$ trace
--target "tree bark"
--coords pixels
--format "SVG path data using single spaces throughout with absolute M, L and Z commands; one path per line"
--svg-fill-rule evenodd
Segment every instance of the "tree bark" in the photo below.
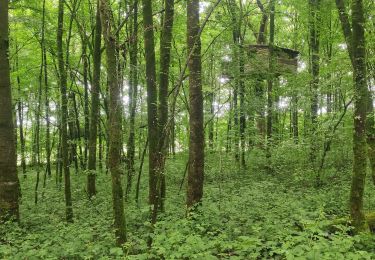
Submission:
M 127 182 L 126 193 L 127 197 L 130 192 L 133 178 L 135 174 L 135 166 L 134 168 L 135 160 L 135 119 L 137 103 L 138 85 L 138 61 L 137 57 L 138 53 L 138 0 L 134 0 L 133 4 L 133 18 L 131 26 L 129 51 L 130 63 L 129 105 L 129 130 L 127 158 L 128 166 Z
M 118 60 L 116 54 L 116 37 L 113 32 L 112 23 L 112 12 L 110 8 L 108 0 L 100 0 L 100 9 L 103 32 L 103 37 L 105 40 L 106 45 L 107 67 L 107 72 L 109 92 L 109 109 L 108 132 L 109 151 L 108 158 L 108 168 L 111 174 L 112 182 L 112 191 L 114 215 L 114 224 L 117 244 L 122 246 L 126 241 L 126 225 L 124 211 L 124 201 L 121 177 L 122 173 L 121 163 L 122 141 L 122 124 L 121 115 L 122 113 L 120 95 L 120 86 L 117 69 L 117 64 Z
M 311 129 L 311 147 L 310 156 L 312 167 L 316 174 L 316 185 L 319 186 L 321 185 L 321 178 L 319 173 L 317 170 L 317 154 L 319 149 L 318 142 L 316 135 L 317 128 L 318 102 L 319 77 L 320 71 L 320 21 L 321 23 L 320 14 L 320 0 L 309 0 L 310 12 L 310 16 L 309 27 L 310 39 L 309 46 L 310 44 L 311 67 L 311 72 L 312 80 L 310 86 L 310 91 L 311 95 L 310 99 L 310 103 Z
M 171 56 L 171 49 L 172 33 L 174 18 L 174 0 L 165 0 L 164 4 L 164 8 L 165 12 L 163 18 L 163 27 L 161 32 L 160 41 L 160 61 L 159 84 L 159 115 L 158 119 L 159 127 L 159 139 L 158 150 L 160 158 L 159 159 L 160 181 L 160 208 L 163 212 L 166 193 L 165 171 L 164 170 L 168 144 L 167 139 L 169 133 L 170 125 L 168 125 L 168 96 L 169 76 L 169 72 Z
M 199 0 L 187 0 L 187 45 L 188 53 L 192 54 L 188 62 L 189 72 L 189 94 L 190 116 L 189 124 L 190 128 L 189 145 L 189 165 L 188 176 L 187 199 L 187 206 L 189 210 L 195 205 L 200 203 L 203 195 L 204 169 L 204 143 L 203 108 L 203 100 L 201 76 L 202 67 L 201 62 L 201 49 L 199 17 Z
M 0 222 L 5 221 L 10 219 L 19 220 L 19 205 L 18 201 L 20 188 L 17 173 L 16 152 L 13 120 L 12 117 L 12 101 L 10 79 L 9 54 L 9 40 L 8 36 L 9 32 L 8 6 L 9 2 L 8 0 L 0 0 L 0 108 L 1 106 L 0 113 Z
M 367 148 L 368 136 L 366 132 L 367 122 L 367 115 L 369 111 L 369 104 L 370 94 L 367 88 L 366 55 L 365 48 L 366 44 L 364 28 L 365 20 L 362 0 L 354 0 L 351 7 L 352 15 L 352 25 L 350 24 L 349 17 L 345 9 L 345 2 L 342 0 L 336 0 L 336 5 L 338 10 L 344 36 L 347 44 L 349 56 L 351 60 L 353 69 L 354 93 L 354 119 L 353 148 L 354 161 L 353 164 L 353 172 L 350 196 L 350 211 L 353 224 L 357 232 L 369 230 L 368 228 L 363 210 L 363 197 L 365 185 L 367 162 Z
M 57 53 L 59 76 L 59 81 L 61 96 L 61 130 L 61 153 L 63 170 L 64 174 L 65 190 L 66 217 L 67 222 L 73 222 L 73 213 L 71 192 L 70 173 L 69 165 L 68 148 L 68 135 L 67 128 L 68 124 L 67 120 L 68 110 L 67 83 L 67 76 L 64 59 L 63 50 L 63 38 L 64 16 L 64 0 L 59 0 L 58 7 L 58 16 L 57 39 Z
M 24 117 L 23 112 L 23 103 L 21 97 L 21 80 L 19 75 L 17 72 L 17 79 L 18 95 L 19 95 L 17 104 L 19 127 L 20 142 L 21 158 L 21 165 L 24 178 L 28 177 L 27 176 L 25 151 L 25 145 L 24 126 L 23 121 Z M 16 56 L 16 69 L 18 72 L 19 68 L 19 62 L 18 53 Z
M 158 111 L 157 106 L 157 96 L 156 73 L 155 47 L 154 38 L 154 29 L 152 11 L 152 0 L 143 0 L 143 13 L 144 35 L 144 44 L 146 63 L 146 74 L 147 96 L 148 129 L 149 151 L 149 202 L 152 212 L 152 222 L 155 223 L 156 219 L 156 215 L 160 193 L 157 188 L 158 186 L 159 157 L 158 148 L 159 136 L 157 115 Z
M 362 0 L 354 0 L 352 3 L 352 33 L 353 69 L 354 91 L 355 98 L 354 101 L 354 127 L 355 131 L 353 137 L 353 151 L 354 155 L 353 174 L 350 197 L 351 217 L 353 221 L 353 224 L 357 231 L 364 231 L 368 229 L 363 211 L 363 197 L 365 182 L 367 163 L 366 126 L 367 108 L 367 100 L 368 96 L 366 70 L 365 35 L 364 28 L 365 20 Z
M 97 6 L 96 19 L 94 40 L 93 61 L 93 78 L 91 94 L 91 117 L 89 138 L 88 149 L 89 147 L 88 164 L 87 189 L 89 199 L 96 194 L 96 161 L 97 141 L 98 123 L 100 123 L 98 118 L 100 117 L 99 111 L 100 105 L 99 95 L 100 91 L 100 77 L 101 55 L 101 39 L 102 29 L 100 15 L 99 4 L 99 0 L 97 0 Z

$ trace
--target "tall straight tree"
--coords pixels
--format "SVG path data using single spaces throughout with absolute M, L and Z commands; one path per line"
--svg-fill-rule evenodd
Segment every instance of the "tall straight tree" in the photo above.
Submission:
M 89 150 L 88 163 L 88 171 L 87 188 L 88 196 L 91 197 L 96 194 L 96 162 L 97 140 L 97 131 L 99 120 L 99 107 L 100 103 L 99 99 L 100 87 L 100 77 L 101 55 L 101 38 L 102 30 L 99 7 L 99 0 L 97 2 L 97 8 L 95 30 L 94 40 L 93 61 L 93 77 L 91 95 L 91 114 L 89 140 L 88 146 Z
M 157 188 L 158 184 L 159 161 L 158 146 L 158 139 L 159 135 L 158 131 L 157 100 L 156 63 L 155 54 L 154 31 L 152 8 L 152 0 L 143 0 L 143 13 L 144 35 L 144 44 L 146 63 L 146 74 L 147 96 L 148 129 L 149 151 L 149 202 L 152 212 L 152 222 L 155 222 L 156 214 L 159 198 L 159 193 Z
M 122 122 L 121 118 L 122 110 L 120 90 L 120 86 L 117 68 L 118 56 L 117 58 L 116 45 L 117 45 L 116 36 L 113 30 L 112 12 L 109 4 L 109 0 L 100 0 L 100 9 L 103 35 L 106 45 L 107 73 L 107 78 L 109 93 L 109 105 L 108 132 L 109 151 L 108 158 L 108 167 L 111 174 L 114 217 L 114 224 L 117 244 L 122 246 L 126 241 L 126 225 L 124 211 L 124 203 L 122 183 L 121 179 L 122 173 L 121 161 L 122 143 Z
M 273 94 L 274 72 L 274 47 L 275 25 L 275 4 L 274 0 L 270 0 L 270 18 L 269 49 L 269 68 L 267 82 L 267 130 L 266 128 L 267 134 L 267 156 L 271 156 L 270 151 L 270 147 L 272 143 L 273 125 L 273 100 L 274 96 Z
M 46 0 L 43 0 L 43 8 L 42 31 L 42 41 L 41 41 L 43 56 L 42 60 L 43 62 L 43 69 L 44 73 L 43 74 L 44 78 L 45 98 L 44 102 L 45 110 L 46 135 L 45 138 L 46 160 L 46 173 L 50 178 L 52 174 L 51 171 L 51 140 L 50 129 L 51 125 L 50 118 L 49 113 L 50 115 L 49 101 L 50 97 L 49 96 L 48 73 L 47 52 L 47 50 L 45 42 L 46 12 Z
M 365 184 L 367 165 L 366 122 L 368 110 L 368 106 L 369 92 L 367 88 L 366 53 L 365 49 L 366 45 L 364 27 L 365 19 L 362 0 L 353 0 L 351 5 L 352 23 L 350 26 L 350 20 L 345 8 L 345 4 L 344 0 L 336 0 L 336 5 L 339 12 L 339 16 L 348 48 L 349 56 L 351 60 L 353 69 L 354 93 L 354 123 L 353 146 L 354 161 L 353 164 L 353 172 L 350 196 L 350 211 L 353 224 L 357 231 L 364 231 L 368 229 L 363 210 L 363 197 Z
M 309 0 L 310 13 L 309 20 L 309 38 L 310 54 L 311 60 L 310 69 L 312 80 L 310 86 L 310 92 L 311 96 L 310 99 L 311 135 L 311 147 L 310 156 L 313 169 L 315 172 L 316 166 L 317 153 L 319 148 L 317 144 L 316 135 L 317 128 L 318 106 L 318 91 L 319 85 L 320 63 L 320 25 L 321 21 L 320 8 L 320 0 Z M 319 171 L 317 171 L 316 180 L 316 184 L 318 187 L 321 183 Z
M 9 40 L 8 36 L 9 32 L 8 0 L 0 0 L 0 109 L 0 190 L 0 222 L 12 218 L 19 220 L 19 206 L 18 202 L 19 194 L 19 183 L 17 174 L 16 155 L 14 128 L 12 116 L 12 104 L 10 78 L 9 55 Z
M 129 54 L 130 66 L 129 95 L 129 134 L 127 148 L 127 156 L 128 168 L 127 181 L 126 194 L 128 195 L 130 192 L 133 177 L 135 174 L 134 160 L 135 158 L 135 120 L 137 100 L 138 84 L 138 61 L 137 57 L 138 53 L 138 0 L 134 0 L 132 3 L 133 9 L 133 13 L 132 20 L 130 28 L 130 39 Z
M 167 151 L 168 144 L 167 142 L 168 130 L 170 126 L 168 124 L 168 96 L 169 74 L 171 55 L 171 51 L 172 33 L 174 18 L 174 0 L 164 0 L 164 8 L 165 12 L 163 18 L 163 27 L 161 32 L 160 41 L 160 61 L 159 84 L 159 147 L 161 179 L 160 180 L 160 198 L 160 207 L 163 211 L 164 207 L 164 202 L 166 190 L 165 175 L 164 169 L 165 163 L 165 158 Z
M 26 145 L 24 133 L 24 127 L 23 118 L 24 120 L 23 111 L 24 111 L 23 106 L 23 102 L 21 98 L 21 80 L 19 75 L 17 75 L 17 87 L 19 98 L 18 96 L 17 109 L 18 114 L 19 130 L 19 134 L 20 138 L 19 138 L 21 154 L 21 165 L 24 178 L 26 178 L 26 171 L 27 173 L 26 166 L 26 160 L 25 151 Z M 18 53 L 15 58 L 16 60 L 16 69 L 18 72 L 19 68 L 19 60 Z M 17 43 L 16 45 L 16 49 L 18 49 Z
M 58 16 L 57 39 L 57 56 L 58 62 L 59 82 L 61 98 L 60 122 L 61 140 L 61 150 L 62 164 L 64 173 L 65 191 L 66 215 L 66 219 L 69 223 L 73 221 L 73 213 L 71 192 L 70 175 L 69 165 L 68 148 L 68 138 L 67 127 L 68 123 L 67 119 L 68 111 L 67 83 L 67 76 L 65 64 L 64 60 L 63 47 L 64 16 L 64 0 L 59 0 L 58 7 Z
M 200 203 L 203 195 L 204 167 L 204 134 L 203 111 L 203 99 L 201 73 L 202 69 L 201 58 L 201 44 L 199 30 L 200 32 L 199 13 L 199 0 L 187 0 L 187 47 L 189 55 L 188 66 L 190 72 L 189 77 L 189 93 L 190 115 L 189 126 L 190 124 L 189 149 L 189 167 L 188 171 L 187 202 L 188 209 L 191 209 L 195 204 Z

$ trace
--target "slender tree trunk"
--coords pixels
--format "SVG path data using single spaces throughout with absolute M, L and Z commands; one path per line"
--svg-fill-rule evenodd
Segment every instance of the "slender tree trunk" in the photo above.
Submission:
M 37 105 L 37 109 L 35 112 L 36 129 L 35 132 L 35 151 L 34 151 L 37 155 L 36 169 L 37 173 L 34 194 L 34 201 L 36 205 L 38 202 L 38 192 L 40 177 L 40 168 L 41 164 L 40 155 L 40 117 L 41 115 L 42 97 L 43 73 L 44 69 L 43 62 L 44 64 L 43 58 L 44 60 L 43 49 L 43 45 L 41 45 L 41 49 L 42 63 L 40 67 L 39 79 L 38 92 Z
M 23 120 L 24 116 L 23 115 L 23 103 L 21 97 L 21 80 L 19 75 L 17 72 L 17 82 L 18 92 L 19 98 L 17 104 L 19 127 L 20 142 L 21 158 L 21 165 L 24 178 L 26 178 L 26 167 L 25 146 L 24 127 Z M 19 66 L 18 53 L 16 56 L 16 70 L 18 71 L 19 70 Z
M 270 158 L 271 155 L 270 146 L 272 146 L 273 124 L 273 101 L 274 97 L 273 93 L 274 71 L 274 45 L 275 23 L 275 4 L 274 0 L 271 0 L 270 5 L 270 29 L 269 52 L 269 68 L 267 80 L 267 154 Z
M 45 94 L 45 98 L 44 103 L 45 109 L 46 131 L 45 141 L 46 157 L 46 170 L 47 176 L 51 177 L 51 150 L 50 129 L 49 106 L 49 89 L 48 82 L 47 57 L 47 53 L 45 41 L 45 37 L 46 15 L 46 0 L 43 0 L 43 7 L 42 30 L 42 39 L 41 43 L 42 47 L 42 51 L 43 59 L 42 57 L 43 65 L 44 86 Z
M 63 52 L 63 44 L 64 10 L 64 0 L 59 0 L 58 9 L 58 17 L 57 40 L 57 54 L 59 74 L 59 81 L 61 96 L 61 116 L 60 114 L 61 122 L 61 150 L 62 164 L 64 173 L 65 189 L 66 217 L 67 222 L 73 222 L 73 213 L 71 192 L 70 173 L 69 167 L 68 146 L 68 135 L 67 128 L 68 124 L 67 120 L 68 110 L 67 83 L 67 76 L 64 59 Z
M 69 92 L 68 107 L 68 114 L 67 116 L 68 120 L 68 124 L 69 138 L 71 141 L 69 144 L 70 151 L 69 156 L 69 164 L 74 163 L 75 173 L 78 174 L 79 168 L 78 160 L 77 147 L 77 142 L 78 138 L 77 129 L 75 126 L 75 121 L 73 117 L 74 116 L 76 115 L 74 107 L 75 106 L 74 104 L 75 96 L 74 92 Z
M 73 127 L 73 132 L 74 134 L 72 138 L 73 138 L 74 142 L 73 144 L 75 156 L 74 159 L 77 172 L 79 169 L 78 164 L 78 160 L 79 158 L 80 165 L 83 170 L 85 167 L 85 161 L 82 149 L 81 140 L 81 136 L 82 136 L 80 124 L 79 117 L 78 107 L 75 93 L 71 92 L 72 107 L 74 113 L 75 125 L 73 121 L 72 123 Z M 79 153 L 79 157 L 78 159 L 77 150 L 77 146 L 78 148 Z
M 189 78 L 189 94 L 190 116 L 189 124 L 190 128 L 189 145 L 189 166 L 188 175 L 187 198 L 187 205 L 188 209 L 192 209 L 193 206 L 200 203 L 203 195 L 204 169 L 204 143 L 203 108 L 203 100 L 201 76 L 202 69 L 201 60 L 201 44 L 199 32 L 200 28 L 199 21 L 199 0 L 187 0 L 187 45 L 188 53 L 191 53 L 191 57 L 189 57 L 188 65 L 190 73 Z
M 102 169 L 103 167 L 103 134 L 102 127 L 100 122 L 98 122 L 99 134 L 99 139 L 98 137 L 99 145 L 98 157 L 99 161 L 99 169 Z
M 244 65 L 245 61 L 244 60 L 245 54 L 243 48 L 239 47 L 240 56 L 238 61 L 239 63 L 239 86 L 240 108 L 240 118 L 239 116 L 240 122 L 240 131 L 241 159 L 240 157 L 241 168 L 244 169 L 246 168 L 245 153 L 246 140 L 245 139 L 246 120 L 245 103 L 245 83 L 243 79 L 244 73 Z
M 109 108 L 108 131 L 109 152 L 108 161 L 108 168 L 111 174 L 112 182 L 113 210 L 114 208 L 114 222 L 117 244 L 122 246 L 126 241 L 126 225 L 124 211 L 124 204 L 123 191 L 121 177 L 122 173 L 121 162 L 122 140 L 122 126 L 121 113 L 122 113 L 120 97 L 120 87 L 117 69 L 116 44 L 116 37 L 113 32 L 112 23 L 112 12 L 110 8 L 108 0 L 100 0 L 100 9 L 103 32 L 103 37 L 106 44 L 107 68 L 107 72 L 109 92 Z
M 230 89 L 229 96 L 230 104 L 228 116 L 227 126 L 226 149 L 226 153 L 230 152 L 232 148 L 232 138 L 231 134 L 232 128 L 232 124 L 233 106 L 232 96 L 232 92 Z
M 98 123 L 100 124 L 98 117 L 100 117 L 99 111 L 100 105 L 99 95 L 100 91 L 100 77 L 101 55 L 101 39 L 102 29 L 100 15 L 99 4 L 99 0 L 97 2 L 97 8 L 95 30 L 94 40 L 93 63 L 93 78 L 91 94 L 91 117 L 89 138 L 88 145 L 89 151 L 88 164 L 87 191 L 90 198 L 96 194 L 96 161 L 97 139 L 97 133 Z
M 156 69 L 154 35 L 154 31 L 152 11 L 152 4 L 151 0 L 143 0 L 143 13 L 144 35 L 144 44 L 146 63 L 146 72 L 147 94 L 148 127 L 149 153 L 149 202 L 152 214 L 152 223 L 156 223 L 156 215 L 160 193 L 157 188 L 158 186 L 159 159 L 158 146 L 159 139 L 157 113 L 157 96 L 156 73 Z
M 292 126 L 294 142 L 297 143 L 298 143 L 299 135 L 298 118 L 298 99 L 296 94 L 293 94 L 292 99 Z
M 237 16 L 238 16 L 237 9 L 237 4 L 234 0 L 228 1 L 228 7 L 231 13 L 233 26 L 232 36 L 233 38 L 233 61 L 235 65 L 234 78 L 235 84 L 233 92 L 233 104 L 232 108 L 233 112 L 234 122 L 233 130 L 234 134 L 233 139 L 234 137 L 234 148 L 235 158 L 237 162 L 240 162 L 240 152 L 239 150 L 240 146 L 239 139 L 240 141 L 239 135 L 240 125 L 239 114 L 240 110 L 238 104 L 238 100 L 239 92 L 241 91 L 239 86 L 240 84 L 240 77 L 239 72 L 240 74 L 239 63 L 240 55 L 238 45 L 239 47 L 240 34 L 240 30 L 239 22 Z
M 138 87 L 138 61 L 137 57 L 138 53 L 138 0 L 134 0 L 133 4 L 133 19 L 131 27 L 131 31 L 130 46 L 129 50 L 130 52 L 130 75 L 129 98 L 129 131 L 127 159 L 128 161 L 128 169 L 127 182 L 126 193 L 127 197 L 130 192 L 132 183 L 133 176 L 135 175 L 135 166 L 134 168 L 135 160 L 135 118 L 137 101 Z
M 0 108 L 1 106 L 0 113 L 0 221 L 5 221 L 12 218 L 19 221 L 19 205 L 18 201 L 20 194 L 20 188 L 17 174 L 16 151 L 14 137 L 14 128 L 12 116 L 12 101 L 10 79 L 9 56 L 9 39 L 8 37 L 9 31 L 8 8 L 9 0 L 0 0 Z
M 319 171 L 317 171 L 317 154 L 319 150 L 318 141 L 316 137 L 317 126 L 318 106 L 318 93 L 319 85 L 320 63 L 320 21 L 321 23 L 320 14 L 320 0 L 309 0 L 310 12 L 309 30 L 310 36 L 310 43 L 311 69 L 312 80 L 310 85 L 311 101 L 310 115 L 311 117 L 311 148 L 310 155 L 311 163 L 312 167 L 316 174 L 316 185 L 319 186 L 321 185 L 321 177 Z
M 164 0 L 164 8 L 165 12 L 163 18 L 163 27 L 161 32 L 160 49 L 160 62 L 159 85 L 159 139 L 158 150 L 160 158 L 159 157 L 160 185 L 160 209 L 164 212 L 164 203 L 166 194 L 165 167 L 165 163 L 168 145 L 167 138 L 169 134 L 170 125 L 168 123 L 168 95 L 169 77 L 169 73 L 171 54 L 172 31 L 173 27 L 174 17 L 174 0 Z
M 89 118 L 90 117 L 89 112 L 89 89 L 88 78 L 89 62 L 89 58 L 87 54 L 87 45 L 88 45 L 86 41 L 84 41 L 83 46 L 82 54 L 83 62 L 83 70 L 84 92 L 84 155 L 83 159 L 80 160 L 83 161 L 83 165 L 82 165 L 84 169 L 86 168 L 88 156 L 88 147 L 89 131 L 90 127 Z

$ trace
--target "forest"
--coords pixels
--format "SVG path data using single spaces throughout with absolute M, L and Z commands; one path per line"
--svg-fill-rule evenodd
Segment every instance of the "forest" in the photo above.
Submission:
M 330 259 L 375 259 L 375 122 L 374 118 L 375 64 L 375 0 L 32 0 L 0 0 L 0 259 Z

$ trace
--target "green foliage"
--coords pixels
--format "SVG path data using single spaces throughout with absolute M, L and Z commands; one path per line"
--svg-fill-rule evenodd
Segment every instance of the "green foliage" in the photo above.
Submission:
M 147 185 L 147 178 L 143 179 L 141 186 L 141 202 L 138 208 L 132 200 L 128 202 L 126 210 L 129 241 L 121 248 L 114 247 L 114 234 L 112 230 L 112 215 L 110 177 L 103 172 L 98 173 L 98 195 L 90 201 L 85 194 L 85 175 L 73 175 L 73 191 L 75 218 L 74 224 L 66 224 L 64 220 L 64 203 L 62 193 L 55 187 L 54 181 L 49 180 L 38 205 L 33 204 L 33 174 L 27 179 L 22 181 L 23 194 L 21 208 L 22 222 L 20 226 L 8 223 L 0 227 L 0 258 L 11 259 L 194 259 L 254 259 L 258 258 L 291 259 L 373 259 L 373 235 L 363 235 L 351 236 L 349 227 L 337 226 L 333 232 L 326 228 L 333 220 L 347 215 L 346 201 L 349 191 L 349 183 L 344 174 L 332 173 L 338 181 L 317 191 L 312 184 L 314 177 L 305 174 L 304 183 L 294 177 L 303 174 L 301 166 L 304 162 L 304 155 L 295 156 L 303 151 L 301 145 L 287 143 L 274 150 L 275 164 L 280 175 L 268 175 L 260 170 L 261 164 L 252 170 L 238 172 L 233 166 L 233 161 L 224 154 L 212 153 L 208 155 L 205 194 L 203 206 L 186 219 L 184 210 L 185 194 L 178 192 L 187 155 L 180 155 L 168 161 L 167 173 L 169 189 L 166 204 L 166 212 L 161 215 L 152 235 L 153 245 L 149 250 L 147 244 L 149 237 L 148 207 L 146 203 Z M 256 163 L 255 158 L 261 158 L 261 151 L 251 153 L 249 160 Z M 370 210 L 375 199 L 371 199 L 365 209 Z M 373 192 L 370 187 L 366 193 L 369 198 Z

